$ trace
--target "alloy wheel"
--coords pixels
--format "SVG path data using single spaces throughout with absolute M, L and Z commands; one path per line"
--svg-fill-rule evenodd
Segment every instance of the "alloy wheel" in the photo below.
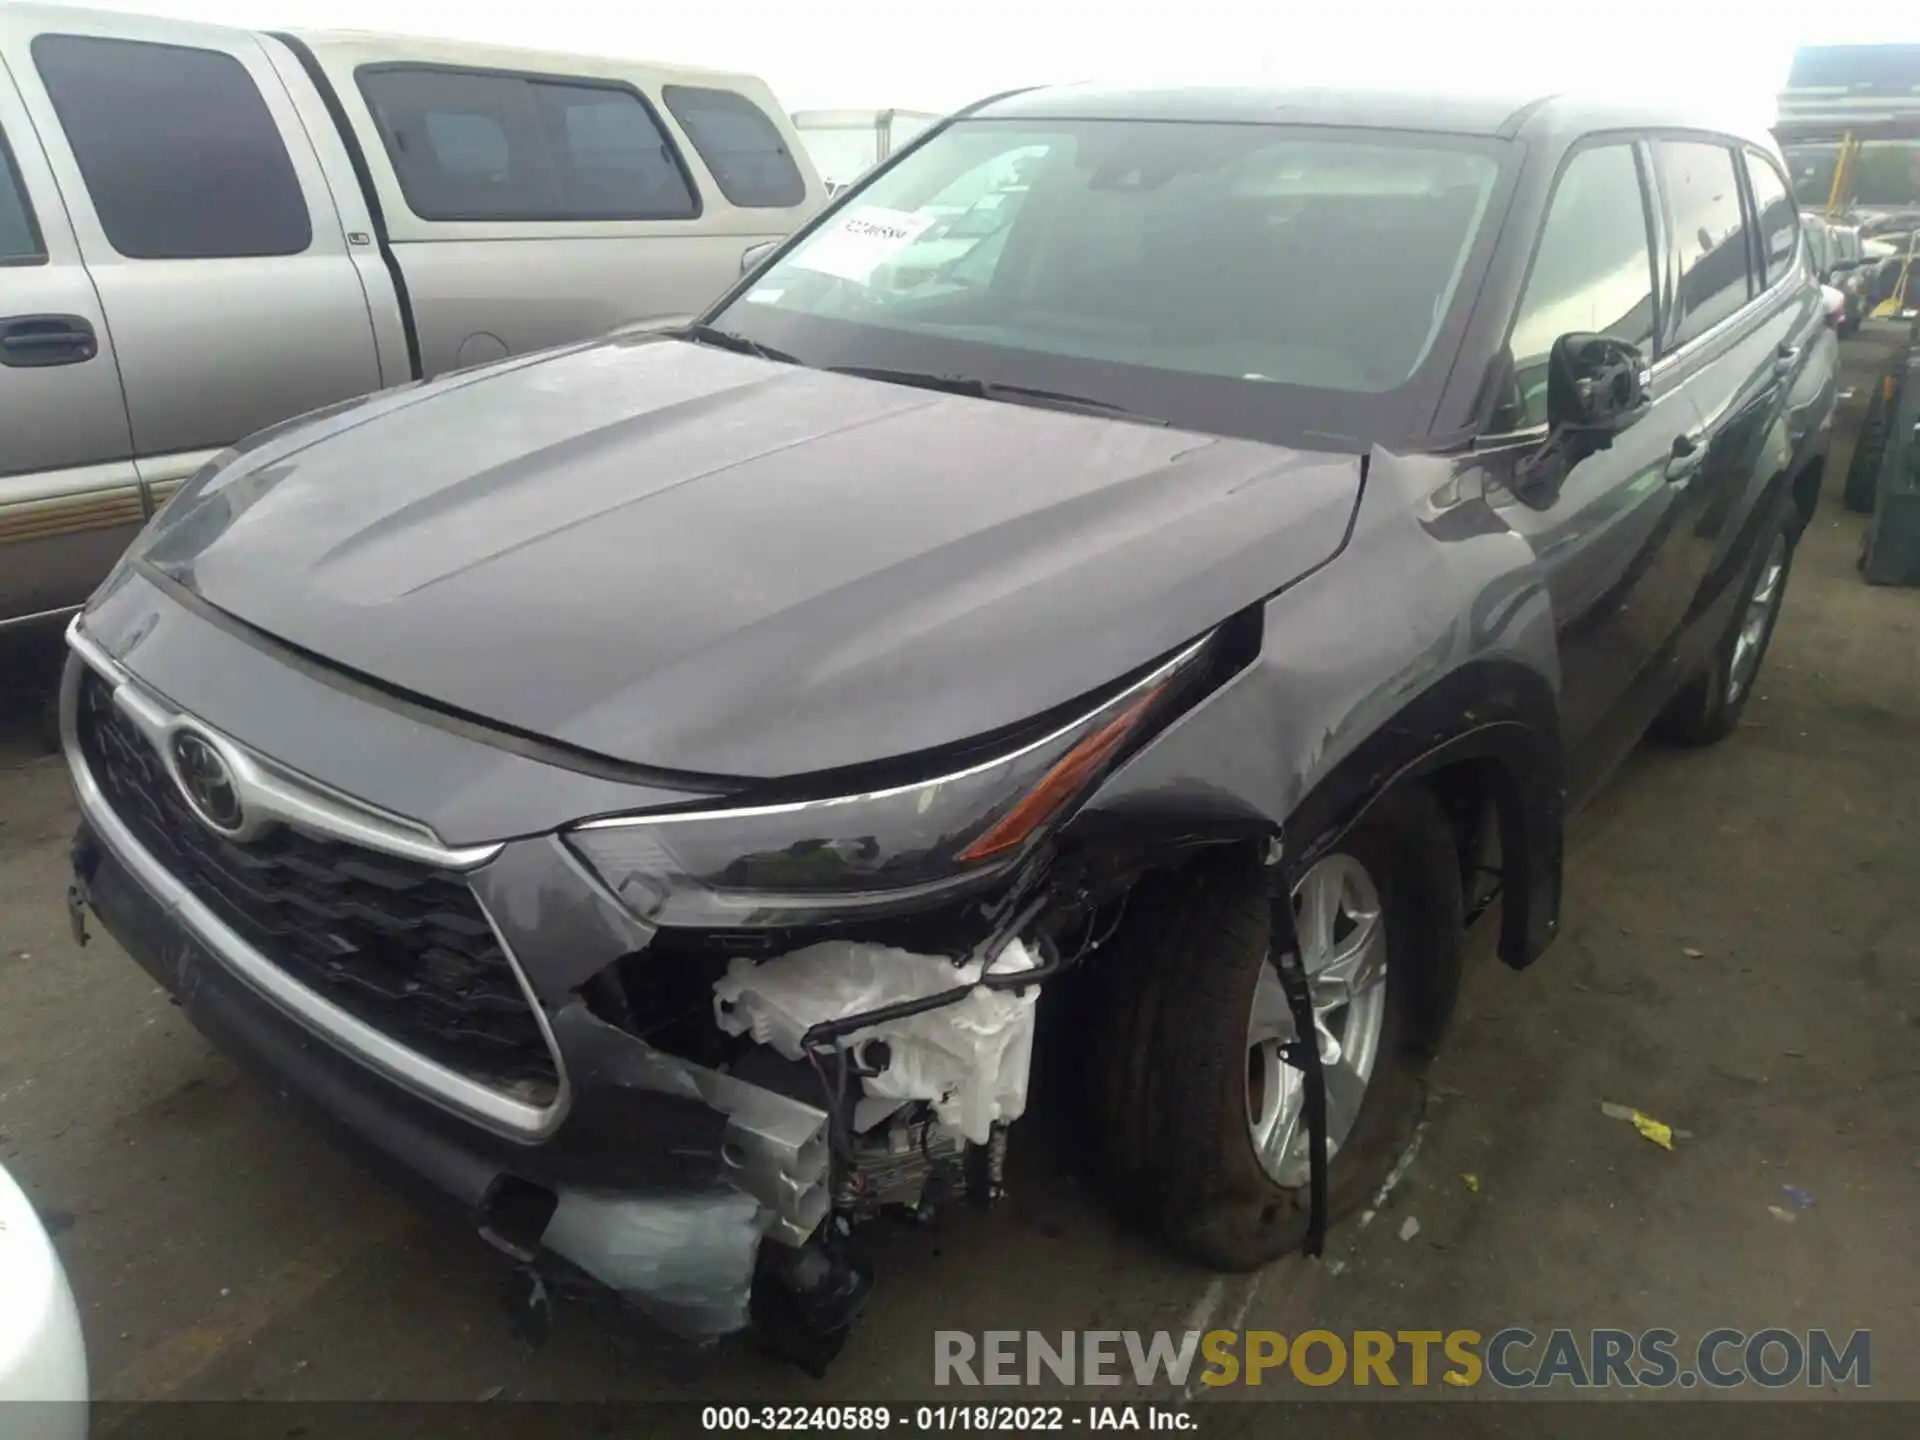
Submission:
M 1739 700 L 1754 678 L 1772 618 L 1782 599 L 1787 565 L 1787 539 L 1783 532 L 1774 536 L 1742 616 L 1729 662 L 1726 699 L 1730 705 Z
M 1322 858 L 1304 874 L 1293 894 L 1295 917 L 1312 1002 L 1315 1036 L 1326 1082 L 1328 1147 L 1330 1158 L 1353 1131 L 1378 1055 L 1387 1007 L 1387 958 L 1384 920 L 1377 886 L 1368 871 L 1352 856 L 1337 854 Z M 1249 1137 L 1265 1173 L 1281 1187 L 1305 1185 L 1309 1171 L 1307 1128 L 1304 1123 L 1304 1076 L 1281 1053 L 1295 1038 L 1294 1022 L 1271 957 L 1262 965 L 1249 1020 L 1246 1088 Z

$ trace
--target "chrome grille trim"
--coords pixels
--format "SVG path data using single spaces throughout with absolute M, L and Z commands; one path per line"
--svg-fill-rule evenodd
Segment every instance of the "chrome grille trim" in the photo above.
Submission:
M 111 808 L 88 766 L 78 736 L 79 671 L 69 668 L 59 698 L 62 742 L 80 808 L 92 831 L 183 926 L 237 977 L 284 1013 L 353 1058 L 420 1097 L 504 1137 L 525 1142 L 542 1140 L 560 1126 L 571 1103 L 570 1083 L 546 1013 L 494 918 L 474 896 L 531 1010 L 553 1060 L 559 1086 L 549 1104 L 534 1104 L 484 1083 L 416 1051 L 299 982 L 236 932 L 145 848 Z M 403 830 L 379 829 L 380 845 L 369 838 L 367 817 L 379 812 L 344 807 L 340 797 L 316 788 L 306 793 L 312 806 L 299 810 L 299 826 L 338 839 L 453 868 L 470 869 L 499 853 L 500 844 L 453 851 Z M 143 714 L 180 717 L 83 635 L 77 617 L 67 632 L 70 649 L 114 688 L 115 705 L 139 724 Z M 296 787 L 298 779 L 273 767 L 276 787 Z M 262 761 L 228 740 L 234 756 L 262 767 Z

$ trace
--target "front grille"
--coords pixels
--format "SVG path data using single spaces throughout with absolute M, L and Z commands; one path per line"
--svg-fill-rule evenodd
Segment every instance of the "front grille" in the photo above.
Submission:
M 540 1104 L 552 1099 L 559 1083 L 550 1050 L 515 974 L 467 884 L 458 874 L 342 841 L 317 838 L 281 825 L 242 843 L 222 837 L 199 822 L 144 735 L 118 710 L 106 681 L 87 670 L 78 697 L 77 734 L 88 769 L 114 812 L 150 854 L 251 945 L 297 980 L 360 1019 L 433 1060 Z

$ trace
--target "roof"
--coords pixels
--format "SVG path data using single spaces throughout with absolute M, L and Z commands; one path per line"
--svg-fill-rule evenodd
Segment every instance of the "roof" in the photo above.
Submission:
M 757 78 L 747 74 L 642 57 L 578 53 L 459 40 L 445 37 L 338 29 L 290 28 L 280 33 L 291 34 L 318 52 L 331 50 L 364 60 L 377 58 L 511 70 L 525 70 L 593 76 L 613 72 L 643 71 L 697 80 L 738 82 Z
M 1206 121 L 1403 130 L 1492 137 L 1545 136 L 1613 129 L 1706 129 L 1766 142 L 1762 133 L 1678 106 L 1637 105 L 1571 95 L 1481 95 L 1457 92 L 1374 91 L 1322 88 L 1216 87 L 1129 89 L 1075 85 L 1026 90 L 984 102 L 974 113 L 1000 118 Z

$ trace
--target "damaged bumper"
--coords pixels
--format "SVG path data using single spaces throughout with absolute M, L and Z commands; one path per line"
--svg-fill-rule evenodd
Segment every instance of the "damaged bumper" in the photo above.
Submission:
M 744 1328 L 756 1258 L 765 1236 L 802 1236 L 828 1209 L 826 1112 L 660 1053 L 583 1013 L 563 1013 L 554 1028 L 569 1081 L 567 1112 L 540 1145 L 511 1142 L 386 1079 L 268 999 L 246 981 L 87 823 L 75 841 L 76 896 L 212 1042 L 388 1175 L 467 1218 L 496 1246 L 522 1262 L 556 1253 L 678 1333 L 700 1338 Z
M 921 1205 L 934 1175 L 958 1184 L 968 1144 L 997 1157 L 1005 1125 L 1023 1110 L 1040 964 L 1020 941 L 1002 935 L 991 959 L 964 960 L 840 941 L 727 964 L 728 936 L 706 936 L 703 954 L 676 953 L 551 835 L 464 850 L 301 779 L 181 712 L 77 634 L 62 698 L 64 740 L 83 819 L 74 847 L 73 921 L 83 937 L 89 910 L 216 1044 L 378 1163 L 454 1207 L 497 1247 L 527 1266 L 557 1255 L 678 1333 L 707 1338 L 747 1326 L 761 1271 L 791 1271 L 804 1247 L 819 1248 L 835 1207 L 856 1218 L 886 1204 Z M 663 1015 L 683 1022 L 678 1045 L 653 1034 Z M 846 1267 L 835 1261 L 825 1281 L 845 1287 Z
M 842 1336 L 864 1297 L 867 1277 L 847 1239 L 853 1223 L 890 1210 L 919 1214 L 959 1191 L 978 1201 L 998 1194 L 1008 1125 L 1024 1112 L 1039 988 L 1059 969 L 1062 925 L 1092 935 L 1085 889 L 1055 874 L 1052 825 L 1189 686 L 1210 653 L 1204 641 L 988 758 L 905 784 L 749 805 L 736 791 L 696 812 L 687 793 L 458 733 L 313 674 L 131 576 L 73 625 L 61 706 L 63 741 L 83 819 L 74 852 L 76 925 L 89 909 L 216 1043 L 385 1165 L 448 1202 L 523 1266 L 558 1256 L 679 1333 L 706 1338 L 747 1327 Z

